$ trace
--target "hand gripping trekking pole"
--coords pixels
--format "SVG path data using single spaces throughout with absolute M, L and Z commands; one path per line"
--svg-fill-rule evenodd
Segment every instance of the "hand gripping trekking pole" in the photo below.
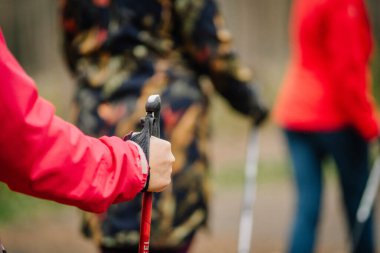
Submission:
M 150 136 L 160 137 L 160 113 L 161 101 L 159 95 L 150 95 L 146 103 L 146 115 L 143 128 L 141 132 L 132 135 L 131 140 L 139 144 L 142 148 L 145 154 L 148 161 L 149 161 L 149 152 Z M 142 210 L 141 214 L 140 235 L 139 249 L 138 253 L 148 253 L 149 251 L 150 234 L 151 222 L 152 200 L 152 196 L 153 197 L 151 192 L 144 192 L 142 199 Z
M 259 155 L 259 135 L 258 130 L 254 128 L 251 132 L 249 138 L 248 142 L 246 159 L 245 176 L 245 183 L 243 199 L 240 221 L 239 232 L 238 249 L 238 253 L 248 253 L 250 252 L 252 232 L 253 222 L 253 212 L 254 204 L 256 196 L 256 182 L 257 170 Z

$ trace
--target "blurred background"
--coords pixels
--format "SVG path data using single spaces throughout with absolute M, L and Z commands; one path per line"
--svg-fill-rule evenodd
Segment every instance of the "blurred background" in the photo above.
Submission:
M 58 15 L 58 1 L 50 0 L 0 0 L 0 24 L 9 47 L 25 69 L 37 82 L 41 95 L 49 100 L 56 106 L 57 114 L 70 121 L 70 105 L 75 84 L 63 62 Z M 247 121 L 227 107 L 216 94 L 212 101 L 212 140 L 211 145 L 213 194 L 210 227 L 198 236 L 192 252 L 202 253 L 211 252 L 228 253 L 236 251 L 239 218 L 243 189 L 245 149 L 249 126 Z M 288 53 L 287 28 L 290 0 L 220 0 L 221 7 L 228 25 L 234 37 L 235 46 L 244 63 L 253 68 L 268 102 L 272 103 L 286 67 Z M 0 234 L 10 253 L 85 252 L 97 252 L 93 244 L 82 237 L 79 232 L 80 222 L 80 211 L 74 208 L 32 198 L 10 192 L 5 185 L 0 183 Z M 281 134 L 272 122 L 268 122 L 262 132 L 257 196 L 254 213 L 253 252 L 283 252 L 285 248 L 294 200 L 289 163 Z M 346 252 L 345 226 L 340 205 L 340 193 L 336 185 L 336 175 L 333 167 L 328 164 L 325 173 L 326 187 L 318 247 L 318 252 Z M 377 44 L 380 40 L 380 1 L 370 0 L 368 3 Z M 379 54 L 376 50 L 373 63 L 373 75 L 375 96 L 380 97 L 380 65 Z M 377 239 L 380 239 L 380 216 L 377 215 Z

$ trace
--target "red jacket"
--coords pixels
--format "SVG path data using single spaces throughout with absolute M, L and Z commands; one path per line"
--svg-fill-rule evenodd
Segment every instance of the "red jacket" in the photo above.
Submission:
M 291 57 L 289 67 L 274 109 L 274 120 L 283 127 L 288 129 L 304 131 L 324 131 L 335 130 L 348 125 L 353 126 L 368 140 L 377 136 L 379 132 L 378 125 L 376 121 L 375 108 L 370 92 L 369 81 L 369 63 L 372 47 L 372 40 L 369 21 L 363 0 L 294 0 L 292 12 L 290 32 Z
M 147 176 L 147 169 L 142 167 L 142 163 L 146 164 L 145 157 L 138 146 L 130 141 L 126 142 L 116 137 L 103 137 L 99 139 L 86 136 L 74 126 L 54 115 L 54 107 L 47 101 L 39 97 L 33 80 L 26 74 L 6 47 L 4 39 L 0 31 L 0 159 L 0 181 L 5 182 L 13 190 L 42 198 L 53 200 L 62 203 L 76 206 L 89 211 L 100 212 L 106 210 L 111 203 L 129 200 L 142 190 L 145 184 Z

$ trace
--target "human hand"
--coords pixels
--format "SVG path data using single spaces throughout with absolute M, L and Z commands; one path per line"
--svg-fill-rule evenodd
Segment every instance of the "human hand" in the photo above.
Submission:
M 148 183 L 148 187 L 147 191 L 152 192 L 160 192 L 164 190 L 171 182 L 172 166 L 175 160 L 171 150 L 171 145 L 168 141 L 152 136 L 151 135 L 150 142 L 150 152 L 149 150 L 150 156 L 149 160 L 150 172 L 150 178 Z
M 266 105 L 262 102 L 261 96 L 259 96 L 259 92 L 257 90 L 257 85 L 253 85 L 249 86 L 248 90 L 250 94 L 248 95 L 249 99 L 248 103 L 249 105 L 249 115 L 252 117 L 254 126 L 257 127 L 261 126 L 265 121 L 267 118 L 269 114 L 269 110 Z
M 269 113 L 269 111 L 265 106 L 261 105 L 258 105 L 252 110 L 251 115 L 253 119 L 253 123 L 255 127 L 259 127 L 267 118 Z

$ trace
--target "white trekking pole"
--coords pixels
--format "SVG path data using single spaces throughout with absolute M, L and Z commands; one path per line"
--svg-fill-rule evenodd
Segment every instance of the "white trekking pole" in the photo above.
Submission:
M 353 242 L 351 245 L 351 252 L 355 252 L 357 246 L 360 240 L 362 233 L 363 228 L 368 219 L 373 208 L 376 196 L 379 188 L 380 180 L 380 156 L 378 156 L 375 161 L 372 169 L 369 176 L 367 184 L 365 189 L 359 206 L 356 215 L 356 222 L 353 233 Z
M 257 171 L 259 156 L 259 133 L 257 128 L 253 128 L 250 133 L 248 141 L 247 150 L 245 172 L 245 183 L 243 197 L 242 207 L 241 211 L 239 231 L 238 248 L 238 253 L 250 253 L 253 224 L 253 211 L 256 195 L 256 183 Z

